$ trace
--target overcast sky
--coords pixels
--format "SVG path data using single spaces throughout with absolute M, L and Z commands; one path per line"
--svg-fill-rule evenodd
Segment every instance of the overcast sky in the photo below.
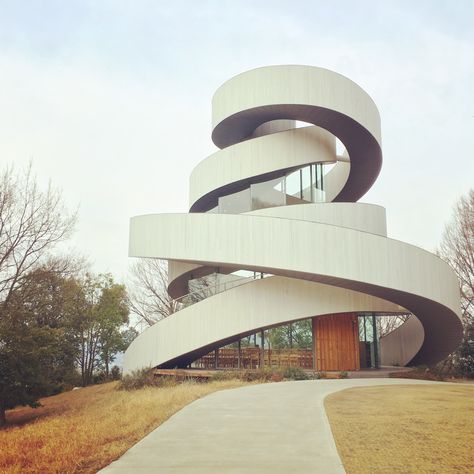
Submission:
M 45 185 L 49 180 L 62 191 L 69 209 L 79 208 L 79 221 L 71 245 L 91 259 L 95 272 L 111 271 L 119 281 L 125 278 L 130 261 L 127 255 L 129 218 L 137 214 L 188 211 L 188 179 L 193 167 L 216 149 L 211 141 L 211 99 L 216 87 L 234 75 L 255 67 L 276 64 L 306 64 L 329 68 L 353 79 L 372 96 L 381 113 L 384 162 L 380 177 L 362 201 L 383 205 L 387 210 L 389 236 L 432 250 L 437 246 L 455 201 L 474 185 L 474 1 L 425 1 L 266 1 L 201 1 L 120 0 L 100 1 L 13 1 L 0 0 L 0 155 L 2 168 L 11 163 L 22 169 L 31 159 L 39 181 Z

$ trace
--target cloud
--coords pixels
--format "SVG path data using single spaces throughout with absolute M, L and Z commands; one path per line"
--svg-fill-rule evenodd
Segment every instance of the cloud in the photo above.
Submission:
M 80 219 L 74 243 L 83 253 L 90 254 L 97 270 L 124 276 L 127 268 L 128 219 L 133 215 L 156 212 L 183 212 L 187 211 L 188 179 L 193 166 L 215 149 L 210 140 L 210 102 L 216 87 L 233 75 L 253 67 L 281 63 L 311 64 L 333 69 L 355 80 L 373 97 L 382 115 L 384 162 L 383 174 L 363 201 L 386 205 L 390 235 L 429 248 L 436 246 L 455 199 L 472 185 L 473 167 L 472 161 L 474 113 L 471 89 L 474 82 L 473 37 L 457 27 L 465 23 L 466 12 L 433 8 L 432 3 L 383 2 L 383 6 L 369 2 L 343 2 L 323 6 L 318 2 L 301 2 L 296 6 L 285 2 L 218 2 L 212 1 L 167 3 L 147 1 L 131 2 L 44 2 L 43 9 L 19 10 L 17 2 L 12 2 L 0 19 L 0 154 L 3 162 L 16 162 L 20 167 L 32 158 L 37 174 L 44 184 L 48 179 L 61 188 L 70 208 L 80 205 Z

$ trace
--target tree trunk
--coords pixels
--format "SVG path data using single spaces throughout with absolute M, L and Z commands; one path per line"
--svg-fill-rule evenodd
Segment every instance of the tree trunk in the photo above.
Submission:
M 5 404 L 4 402 L 0 400 L 0 427 L 2 427 L 6 425 L 6 415 Z
M 105 363 L 106 376 L 108 379 L 109 375 L 109 361 L 108 352 L 106 352 L 105 355 L 104 359 Z

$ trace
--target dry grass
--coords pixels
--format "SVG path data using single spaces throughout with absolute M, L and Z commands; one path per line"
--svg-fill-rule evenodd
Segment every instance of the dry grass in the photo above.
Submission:
M 243 382 L 233 380 L 207 383 L 207 384 L 188 383 L 157 388 L 145 388 L 131 392 L 115 390 L 116 382 L 86 388 L 46 398 L 41 401 L 44 406 L 38 409 L 20 408 L 7 412 L 7 419 L 11 426 L 0 431 L 0 473 L 94 473 L 121 455 L 134 444 L 184 406 L 194 400 L 217 390 L 242 386 Z
M 474 444 L 474 386 L 442 384 L 444 385 L 417 385 L 352 388 L 330 395 L 324 402 L 339 452 L 348 474 L 363 473 L 463 473 L 474 472 L 473 448 Z

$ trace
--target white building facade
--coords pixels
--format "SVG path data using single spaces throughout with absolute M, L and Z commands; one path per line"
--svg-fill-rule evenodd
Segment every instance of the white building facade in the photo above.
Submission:
M 309 66 L 271 66 L 248 71 L 231 79 L 219 88 L 213 98 L 213 140 L 220 150 L 202 161 L 192 172 L 190 180 L 190 213 L 149 215 L 131 218 L 129 256 L 166 259 L 169 265 L 169 293 L 174 298 L 184 298 L 201 281 L 212 282 L 206 289 L 206 296 L 147 329 L 135 339 L 125 354 L 124 373 L 146 367 L 187 367 L 207 354 L 229 344 L 238 342 L 239 367 L 242 338 L 259 333 L 262 352 L 261 364 L 265 363 L 264 343 L 266 330 L 310 318 L 312 326 L 312 368 L 316 370 L 356 370 L 364 366 L 366 348 L 372 355 L 372 366 L 387 365 L 430 364 L 440 361 L 458 347 L 461 337 L 459 284 L 451 268 L 436 256 L 416 247 L 387 237 L 385 211 L 381 206 L 356 203 L 372 186 L 380 171 L 382 160 L 379 113 L 372 99 L 354 82 L 332 71 Z M 379 340 L 376 336 L 376 317 L 396 314 L 410 314 L 408 320 L 393 332 Z M 367 339 L 367 323 L 372 329 L 372 344 L 361 337 L 361 326 Z

